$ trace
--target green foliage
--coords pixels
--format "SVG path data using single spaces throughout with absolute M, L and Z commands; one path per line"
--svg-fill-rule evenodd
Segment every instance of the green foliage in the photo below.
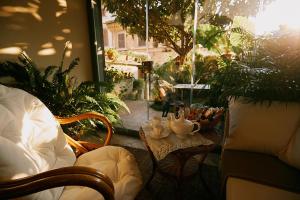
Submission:
M 227 72 L 223 68 L 231 64 L 231 61 L 234 57 L 239 58 L 244 56 L 247 51 L 251 50 L 251 49 L 255 43 L 254 38 L 250 33 L 243 28 L 239 27 L 234 27 L 227 30 L 209 24 L 201 25 L 199 30 L 198 28 L 198 33 L 197 42 L 204 46 L 212 52 L 216 52 L 208 56 L 202 56 L 203 48 L 197 51 L 195 62 L 195 72 L 194 77 L 195 83 L 203 84 L 208 83 L 215 84 L 215 80 L 217 85 L 221 82 L 216 81 L 223 78 L 219 75 Z M 155 73 L 161 78 L 173 84 L 182 83 L 190 83 L 191 79 L 191 69 L 192 63 L 190 54 L 188 54 L 186 61 L 178 68 L 175 61 L 171 61 L 163 64 L 155 69 Z M 209 98 L 209 103 L 216 105 L 219 103 L 223 105 L 227 101 L 225 97 L 224 102 L 220 102 L 219 99 L 224 99 L 221 92 L 222 83 L 219 87 L 215 87 L 215 91 L 210 91 Z M 194 91 L 194 94 L 199 95 L 207 95 L 200 91 Z
M 207 56 L 197 55 L 197 57 L 195 63 L 195 76 L 194 76 L 197 83 L 202 83 L 204 84 L 208 82 L 211 76 L 212 77 L 214 75 L 219 68 L 219 62 L 221 58 L 218 56 Z
M 111 68 L 106 68 L 105 71 L 105 82 L 116 83 L 120 82 L 120 81 L 125 79 L 129 79 L 133 78 L 133 74 L 129 72 L 125 72 L 118 70 L 113 67 L 109 67 Z
M 145 81 L 142 79 L 135 79 L 133 82 L 133 90 L 138 90 L 136 91 L 144 89 L 145 85 Z
M 132 73 L 128 72 L 124 72 L 116 69 L 114 67 L 110 67 L 105 69 L 105 82 L 110 86 L 106 87 L 108 92 L 110 92 L 116 95 L 120 98 L 122 98 L 126 95 L 124 95 L 127 91 L 130 86 L 130 84 L 124 84 L 124 82 L 121 86 L 120 83 L 123 81 L 129 82 L 133 81 L 134 78 Z M 118 89 L 115 87 L 119 86 L 122 87 Z
M 299 46 L 300 42 L 299 36 L 295 35 L 285 35 L 278 37 L 269 37 L 259 38 L 254 41 L 255 45 L 251 51 L 247 50 L 238 56 L 233 60 L 224 60 L 220 61 L 219 66 L 221 66 L 217 72 L 211 77 L 210 81 L 211 87 L 209 97 L 209 104 L 217 106 L 226 106 L 228 97 L 248 97 L 249 101 L 253 102 L 270 101 L 281 101 L 285 102 L 292 101 L 300 102 L 300 50 Z
M 188 83 L 190 82 L 191 66 L 188 62 L 184 63 L 178 67 L 178 63 L 177 63 L 173 60 L 172 60 L 165 63 L 160 66 L 156 66 L 154 70 L 154 73 L 158 75 L 159 78 L 165 80 L 170 83 L 174 84 L 179 83 Z
M 74 59 L 67 68 L 66 70 L 63 70 L 63 60 L 60 66 L 49 66 L 42 72 L 40 72 L 33 61 L 23 52 L 19 57 L 20 63 L 8 61 L 0 63 L 0 77 L 9 76 L 15 79 L 14 83 L 8 84 L 11 86 L 23 89 L 37 97 L 49 108 L 54 115 L 61 116 L 72 116 L 83 113 L 93 111 L 104 114 L 112 123 L 116 123 L 118 121 L 119 117 L 117 113 L 120 107 L 129 108 L 117 97 L 100 91 L 99 88 L 109 86 L 109 84 L 105 83 L 83 82 L 78 85 L 75 77 L 70 77 L 70 73 L 78 64 L 79 58 Z M 98 121 L 94 120 L 85 120 L 65 127 L 65 131 L 70 134 L 72 133 L 77 135 L 77 136 L 86 132 L 91 132 L 91 126 L 93 130 L 100 125 Z
M 231 33 L 229 37 L 229 40 L 231 45 L 232 51 L 239 55 L 240 54 L 244 53 L 244 52 L 252 49 L 255 44 L 255 38 L 253 34 L 243 28 L 239 27 L 235 27 L 231 29 Z
M 272 69 L 277 69 L 286 71 L 290 71 L 299 70 L 300 60 L 300 55 L 299 57 L 300 49 L 300 39 L 299 34 L 295 33 L 289 33 L 277 36 L 272 35 L 259 38 L 255 39 L 255 44 L 251 50 L 251 51 L 247 52 L 239 58 L 245 65 L 252 67 L 258 67 L 256 66 Z
M 149 1 L 149 37 L 154 39 L 158 42 L 167 44 L 171 48 L 179 55 L 181 61 L 183 61 L 188 52 L 192 49 L 193 27 L 194 1 L 190 0 L 172 0 L 166 1 L 158 0 Z M 115 13 L 116 17 L 116 21 L 129 31 L 131 34 L 135 34 L 144 39 L 145 39 L 145 6 L 146 0 L 129 0 L 125 2 L 122 0 L 104 0 L 102 3 L 107 10 L 112 13 Z M 223 29 L 232 22 L 226 15 L 222 15 L 219 13 L 226 14 L 224 9 L 221 13 L 217 11 L 216 6 L 220 2 L 214 2 L 210 4 L 205 1 L 199 1 L 199 7 L 201 19 L 201 24 L 206 24 L 210 23 L 217 27 Z M 239 4 L 243 4 L 240 1 Z
M 130 93 L 127 97 L 129 99 L 137 100 L 142 99 L 143 99 L 142 94 L 142 92 L 145 86 L 145 82 L 144 79 L 134 79 L 133 84 L 131 95 Z
M 218 27 L 210 24 L 202 24 L 198 26 L 197 33 L 197 39 L 196 37 L 197 43 L 198 43 L 209 50 L 214 50 L 214 49 L 218 50 L 217 46 L 216 46 L 220 41 L 226 31 L 222 27 Z
M 230 53 L 240 54 L 246 50 L 253 48 L 254 44 L 254 36 L 251 32 L 246 29 L 247 27 L 238 26 L 238 24 L 233 24 L 225 28 L 216 26 L 209 24 L 201 24 L 198 26 L 197 33 L 196 42 L 206 49 L 210 51 L 218 54 L 219 56 Z
M 143 63 L 141 62 L 146 61 L 148 60 L 148 56 L 145 54 L 138 53 L 133 51 L 129 51 L 124 53 L 127 53 L 127 56 L 132 57 L 135 62 Z
M 182 65 L 178 68 L 175 61 L 171 61 L 167 62 L 160 66 L 156 66 L 155 70 L 154 68 L 154 73 L 161 79 L 165 80 L 168 82 L 173 84 L 184 83 L 188 84 L 191 80 L 191 65 L 192 65 L 190 60 L 188 60 Z M 200 83 L 207 83 L 211 76 L 213 76 L 216 71 L 218 70 L 219 66 L 219 60 L 221 60 L 220 56 L 203 56 L 199 54 L 196 56 L 195 65 L 195 73 L 194 78 L 195 82 Z

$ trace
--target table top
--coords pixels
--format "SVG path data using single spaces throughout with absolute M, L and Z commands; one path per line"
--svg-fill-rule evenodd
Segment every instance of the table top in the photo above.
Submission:
M 221 143 L 221 138 L 215 131 L 203 132 L 196 133 L 193 135 L 189 135 L 184 139 L 177 138 L 177 137 L 174 133 L 170 133 L 166 138 L 154 139 L 149 136 L 149 131 L 146 126 L 140 128 L 140 137 L 144 142 L 148 150 L 153 153 L 156 160 L 161 160 L 170 153 L 176 151 L 187 151 L 196 153 L 197 152 L 203 152 L 212 150 L 212 148 Z
M 173 87 L 176 89 L 192 89 L 190 88 L 197 89 L 210 89 L 210 85 L 208 84 L 177 84 Z

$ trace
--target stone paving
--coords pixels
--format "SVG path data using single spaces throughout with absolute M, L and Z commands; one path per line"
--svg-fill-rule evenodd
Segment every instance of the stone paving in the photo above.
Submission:
M 147 101 L 145 101 L 139 100 L 141 101 L 136 101 L 126 100 L 125 102 L 126 104 L 129 108 L 131 112 L 132 113 L 128 113 L 124 110 L 122 110 L 119 112 L 121 119 L 122 123 L 121 126 L 127 129 L 138 131 L 141 125 L 147 121 L 148 119 L 148 115 Z M 149 117 L 150 119 L 154 117 L 155 116 L 161 116 L 162 114 L 162 112 L 161 111 L 157 111 L 149 107 Z
M 118 128 L 122 128 L 124 130 L 128 130 L 132 132 L 136 132 L 136 136 L 139 130 L 140 126 L 148 120 L 147 109 L 148 111 L 147 105 L 147 101 L 141 101 L 143 100 L 138 101 L 126 100 L 125 102 L 128 107 L 129 107 L 130 111 L 130 113 L 129 113 L 125 110 L 120 110 L 119 113 L 121 119 L 121 123 L 118 127 L 117 130 L 113 136 L 111 142 L 112 145 L 122 145 L 131 147 L 136 148 L 145 149 L 145 147 L 141 140 L 137 137 L 133 137 L 125 135 L 119 132 L 123 130 L 119 130 Z M 161 116 L 162 112 L 156 111 L 149 107 L 149 116 L 150 120 L 153 116 Z

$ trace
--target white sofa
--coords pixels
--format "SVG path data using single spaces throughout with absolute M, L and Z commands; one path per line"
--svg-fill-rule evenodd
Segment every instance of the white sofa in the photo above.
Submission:
M 55 118 L 44 104 L 37 98 L 21 90 L 7 87 L 0 85 L 0 199 L 8 198 L 5 195 L 11 191 L 18 193 L 22 193 L 22 188 L 14 190 L 8 190 L 3 182 L 15 180 L 20 180 L 21 178 L 36 177 L 41 173 L 46 173 L 50 170 L 55 170 L 66 166 L 69 175 L 63 176 L 57 173 L 55 179 L 50 179 L 49 185 L 53 185 L 56 180 L 59 186 L 60 183 L 69 181 L 56 179 L 58 176 L 67 177 L 70 179 L 74 179 L 72 185 L 88 186 L 93 186 L 93 188 L 75 186 L 59 187 L 50 189 L 30 195 L 22 197 L 22 199 L 63 200 L 85 200 L 100 200 L 104 197 L 94 189 L 99 186 L 90 184 L 86 179 L 90 179 L 89 175 L 93 175 L 91 171 L 101 171 L 103 174 L 93 176 L 92 179 L 99 177 L 105 178 L 106 174 L 109 178 L 108 183 L 101 179 L 96 180 L 99 185 L 104 184 L 101 190 L 114 190 L 114 198 L 118 200 L 133 200 L 141 188 L 142 184 L 141 175 L 134 157 L 130 152 L 121 147 L 109 146 L 102 147 L 84 154 L 77 158 L 66 140 L 65 134 Z M 76 177 L 81 178 L 82 173 L 85 177 L 82 181 L 76 180 Z M 109 189 L 111 179 L 114 188 Z M 89 169 L 81 168 L 75 166 L 83 166 Z M 38 187 L 38 182 L 33 186 Z M 27 184 L 33 184 L 33 180 Z M 12 185 L 16 182 L 8 182 Z M 73 172 L 73 167 L 75 173 L 71 176 Z M 49 187 L 46 182 L 45 187 Z
M 300 200 L 300 103 L 295 103 L 265 102 L 253 104 L 248 102 L 246 98 L 241 98 L 234 100 L 232 99 L 229 104 L 229 109 L 226 121 L 224 149 L 222 153 L 221 170 L 223 189 L 222 194 L 224 199 L 231 200 L 265 200 L 269 199 L 276 200 Z

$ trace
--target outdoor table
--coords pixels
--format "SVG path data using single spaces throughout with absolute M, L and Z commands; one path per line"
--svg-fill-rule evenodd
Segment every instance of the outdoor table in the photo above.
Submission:
M 170 133 L 167 137 L 159 139 L 151 139 L 149 136 L 149 130 L 145 131 L 146 127 L 142 126 L 140 129 L 139 134 L 141 139 L 144 143 L 147 149 L 150 154 L 153 166 L 151 175 L 149 179 L 146 184 L 148 188 L 156 172 L 158 172 L 163 175 L 167 177 L 175 178 L 176 182 L 176 186 L 180 189 L 177 192 L 180 193 L 181 184 L 184 178 L 190 177 L 195 174 L 199 170 L 201 170 L 202 165 L 208 153 L 214 150 L 217 145 L 221 143 L 221 139 L 219 135 L 213 130 L 205 132 L 200 132 L 190 136 L 186 139 L 179 139 L 174 133 Z M 156 146 L 162 145 L 161 148 L 165 150 L 166 148 L 166 140 L 168 140 L 170 144 L 169 149 L 161 154 L 158 154 L 156 149 L 151 143 L 155 143 Z M 201 180 L 208 191 L 210 191 L 205 181 L 201 175 Z M 197 156 L 196 155 L 200 157 L 196 161 L 194 157 Z M 189 143 L 187 140 L 194 141 Z M 202 143 L 199 141 L 203 139 Z
M 210 89 L 210 85 L 208 84 L 177 84 L 174 86 L 172 86 L 176 89 L 181 89 L 181 100 L 183 100 L 183 89 L 188 89 L 192 90 L 190 89 L 204 90 L 208 90 Z

